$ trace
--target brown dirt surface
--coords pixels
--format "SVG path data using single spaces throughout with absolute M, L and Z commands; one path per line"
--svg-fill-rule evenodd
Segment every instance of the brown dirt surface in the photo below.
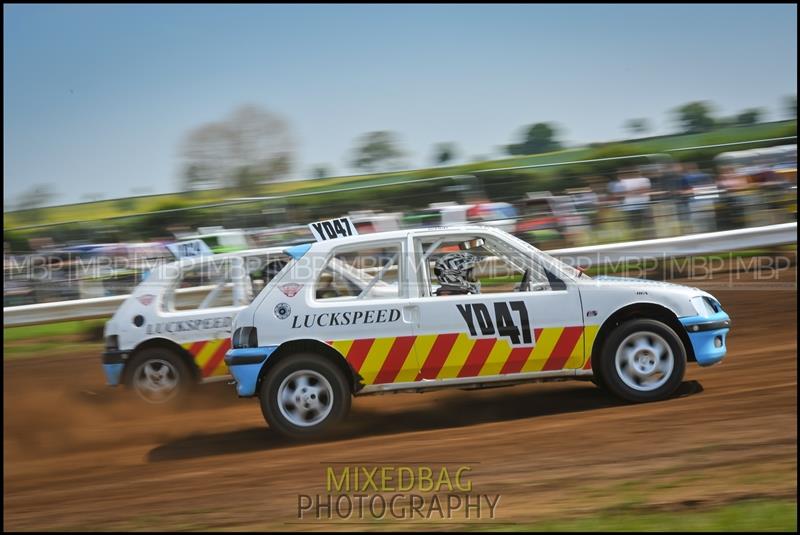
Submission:
M 276 437 L 264 424 L 256 399 L 237 399 L 232 386 L 222 383 L 203 386 L 190 409 L 165 409 L 145 406 L 121 390 L 106 388 L 97 353 L 5 360 L 4 365 L 4 530 L 340 529 L 413 527 L 408 522 L 356 523 L 334 519 L 333 523 L 297 522 L 298 494 L 325 494 L 325 468 L 352 465 L 456 467 L 469 464 L 473 493 L 501 495 L 494 521 L 527 522 L 628 508 L 685 510 L 753 498 L 797 498 L 797 297 L 796 270 L 784 271 L 779 284 L 724 279 L 690 282 L 712 291 L 733 318 L 728 355 L 721 365 L 703 369 L 691 363 L 679 395 L 660 403 L 629 405 L 615 401 L 588 382 L 536 384 L 479 391 L 450 390 L 424 394 L 399 394 L 358 398 L 342 431 L 328 441 L 294 445 Z M 435 529 L 460 527 L 452 520 L 424 526 Z

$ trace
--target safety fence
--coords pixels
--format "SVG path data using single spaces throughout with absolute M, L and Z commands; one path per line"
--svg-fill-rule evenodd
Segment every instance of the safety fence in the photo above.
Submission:
M 591 267 L 624 261 L 691 256 L 727 251 L 768 247 L 797 243 L 797 222 L 758 227 L 688 235 L 676 237 L 549 250 L 549 254 L 573 266 Z M 108 317 L 130 296 L 119 295 L 115 296 L 8 307 L 3 308 L 4 327 L 9 327 Z M 176 296 L 185 305 L 198 301 L 211 287 L 202 286 L 175 290 Z M 246 255 L 245 251 L 238 254 Z

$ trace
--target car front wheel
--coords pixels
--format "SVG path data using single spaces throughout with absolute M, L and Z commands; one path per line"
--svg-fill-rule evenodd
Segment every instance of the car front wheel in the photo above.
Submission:
M 155 347 L 142 350 L 128 363 L 125 383 L 127 387 L 135 391 L 140 398 L 151 404 L 175 404 L 185 401 L 195 384 L 195 379 L 189 368 L 179 356 L 169 349 Z
M 618 397 L 631 402 L 642 402 L 662 400 L 673 394 L 680 385 L 685 373 L 686 361 L 686 351 L 680 338 L 671 327 L 659 321 L 647 319 L 638 319 L 623 323 L 612 332 L 604 345 L 602 356 L 601 369 L 602 384 Z
M 327 358 L 314 354 L 307 353 L 289 356 L 276 364 L 263 379 L 259 393 L 262 412 L 271 429 L 294 440 L 321 436 L 333 429 L 348 413 L 351 402 L 350 389 L 347 380 L 339 368 Z

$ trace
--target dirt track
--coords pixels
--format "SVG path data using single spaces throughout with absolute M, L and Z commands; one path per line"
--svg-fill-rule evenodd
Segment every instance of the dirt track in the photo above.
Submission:
M 356 524 L 296 524 L 298 494 L 325 494 L 325 468 L 331 463 L 398 465 L 472 465 L 473 493 L 500 494 L 495 521 L 522 522 L 621 507 L 690 508 L 756 497 L 796 497 L 797 411 L 796 272 L 789 270 L 783 284 L 731 289 L 715 283 L 695 285 L 711 288 L 734 319 L 725 363 L 705 370 L 691 364 L 680 396 L 665 402 L 634 406 L 616 403 L 589 383 L 570 382 L 471 392 L 454 391 L 359 398 L 341 435 L 322 444 L 292 445 L 279 440 L 265 427 L 256 400 L 238 400 L 228 384 L 208 385 L 192 410 L 172 411 L 148 409 L 115 390 L 106 390 L 97 355 L 23 359 L 4 363 L 4 528 L 9 530 L 48 529 L 358 529 Z

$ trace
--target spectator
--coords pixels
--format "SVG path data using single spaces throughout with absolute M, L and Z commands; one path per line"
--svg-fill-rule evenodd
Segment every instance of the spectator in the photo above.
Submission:
M 708 232 L 716 229 L 715 201 L 718 197 L 715 182 L 710 175 L 700 170 L 696 163 L 685 163 L 681 184 L 680 192 L 683 199 L 683 210 L 681 221 L 690 223 L 690 232 Z
M 683 227 L 690 223 L 692 216 L 692 200 L 695 194 L 695 189 L 711 183 L 710 177 L 706 174 L 701 172 L 695 163 L 689 162 L 683 164 L 679 171 L 679 177 L 677 187 L 677 199 L 679 220 Z M 682 232 L 691 232 L 691 229 L 682 228 Z
M 608 200 L 610 204 L 615 205 L 622 203 L 624 196 L 624 187 L 621 178 L 621 173 L 617 173 L 608 183 L 607 186 Z
M 682 184 L 683 174 L 683 170 L 680 163 L 675 162 L 673 163 L 667 163 L 660 165 L 657 176 L 653 181 L 652 185 L 656 192 L 665 195 L 670 195 L 679 190 Z
M 739 228 L 746 226 L 746 220 L 745 216 L 748 206 L 747 190 L 749 185 L 747 177 L 738 172 L 734 166 L 722 166 L 717 176 L 716 184 L 720 194 L 720 201 L 716 208 L 717 227 L 724 230 Z
M 737 171 L 733 166 L 728 165 L 721 168 L 716 181 L 717 187 L 722 190 L 728 192 L 744 190 L 748 187 L 748 181 L 746 177 L 739 173 Z
M 637 239 L 641 239 L 645 226 L 645 221 L 649 207 L 651 190 L 651 181 L 636 169 L 626 173 L 622 180 L 624 194 L 622 210 L 627 214 L 627 218 L 630 226 L 634 231 Z
M 689 162 L 689 163 L 684 164 L 684 171 L 681 177 L 679 186 L 681 191 L 691 195 L 694 189 L 700 187 L 714 184 L 711 178 L 712 177 L 699 169 L 696 163 Z

